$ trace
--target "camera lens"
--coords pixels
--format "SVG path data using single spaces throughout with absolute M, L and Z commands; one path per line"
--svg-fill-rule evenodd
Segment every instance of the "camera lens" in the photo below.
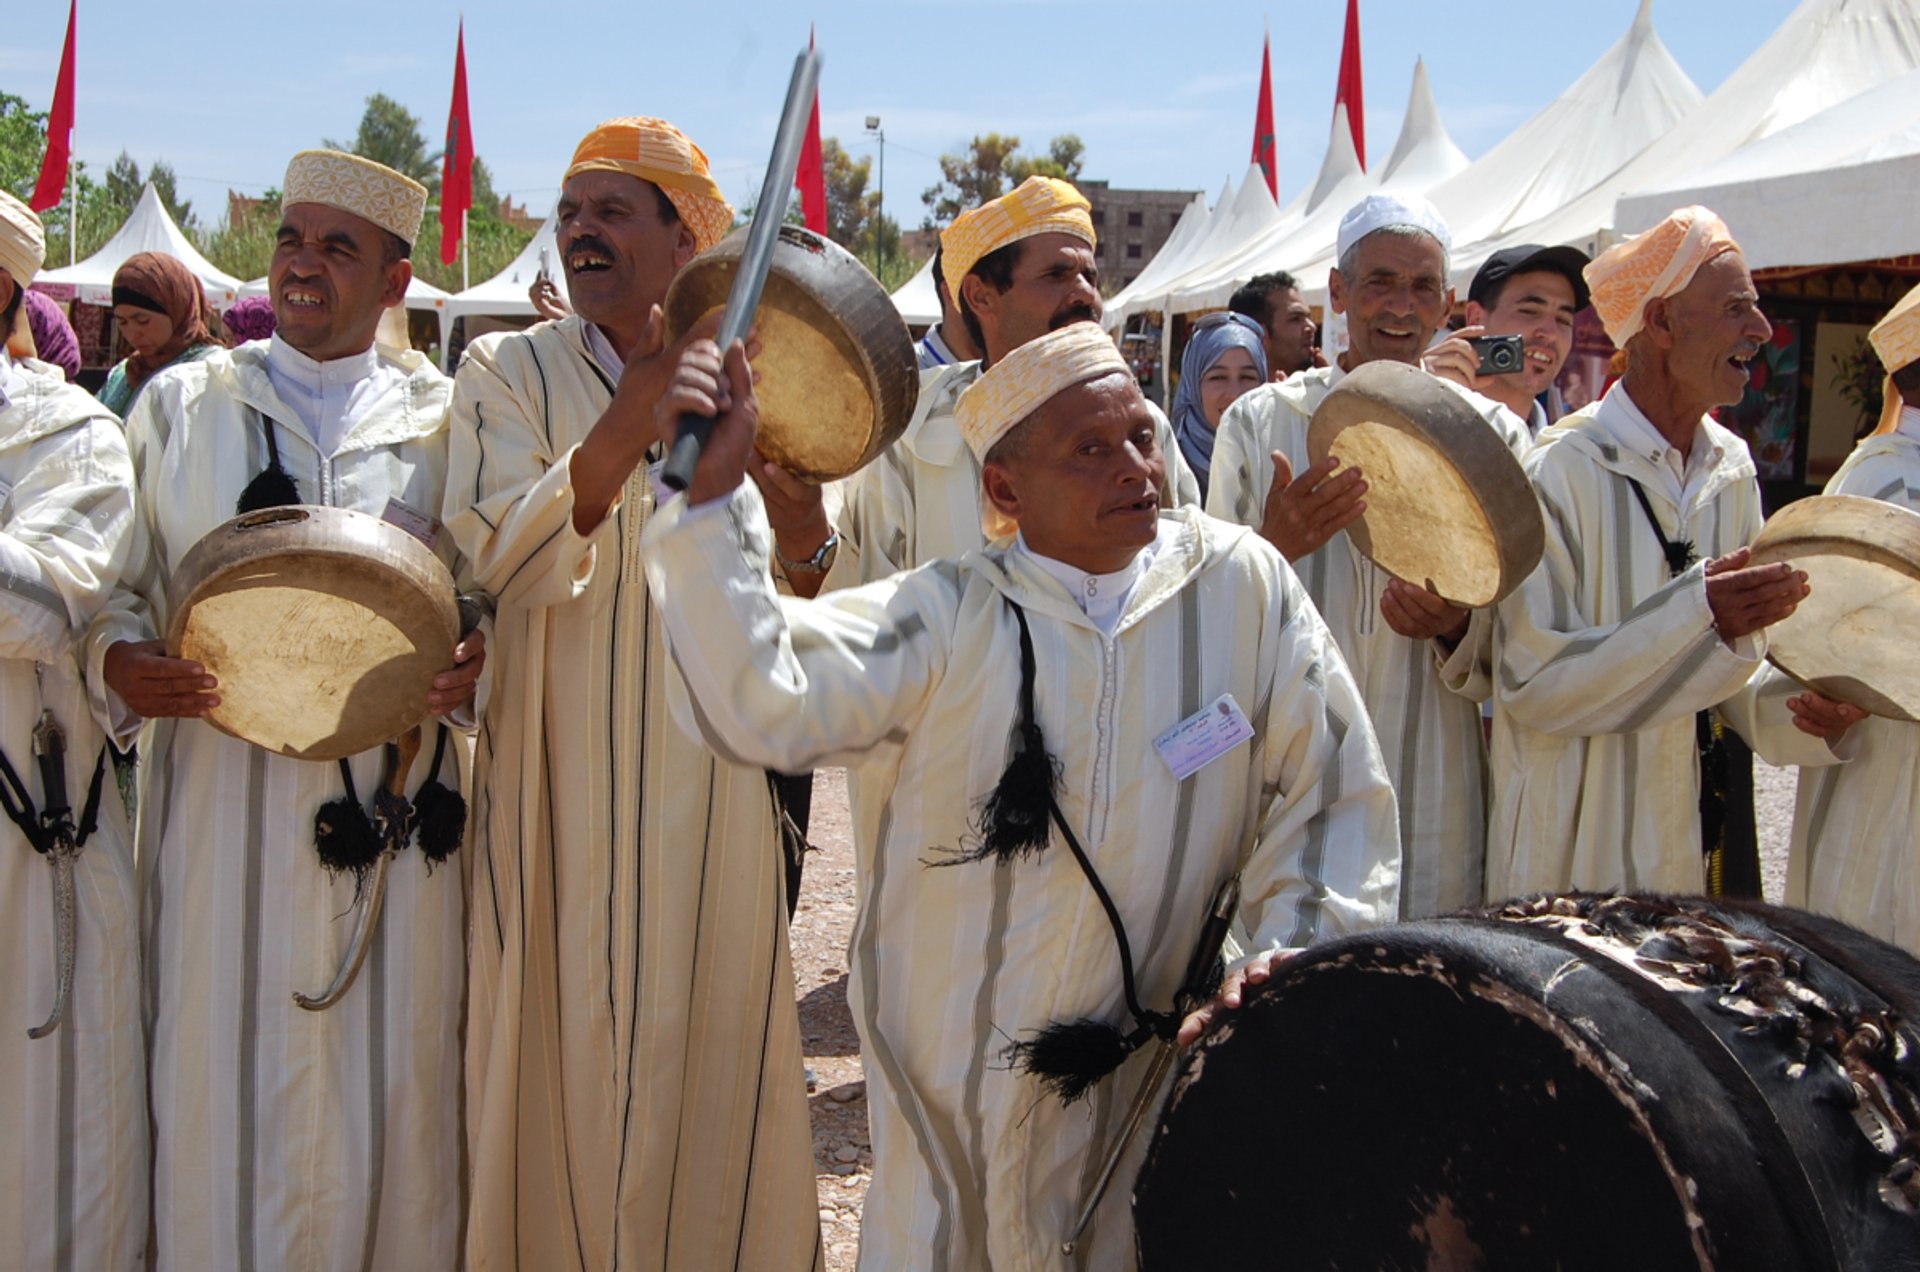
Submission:
M 1502 373 L 1511 373 L 1519 370 L 1521 363 L 1521 353 L 1512 346 L 1503 344 L 1494 348 L 1491 353 L 1490 361 L 1495 371 Z

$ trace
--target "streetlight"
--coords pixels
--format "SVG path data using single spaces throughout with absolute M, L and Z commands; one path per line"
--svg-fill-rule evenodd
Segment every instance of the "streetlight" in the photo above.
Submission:
M 880 116 L 868 115 L 865 119 L 865 129 L 878 138 L 878 208 L 874 230 L 876 260 L 883 271 L 885 263 L 885 246 L 883 234 L 884 222 L 884 133 Z

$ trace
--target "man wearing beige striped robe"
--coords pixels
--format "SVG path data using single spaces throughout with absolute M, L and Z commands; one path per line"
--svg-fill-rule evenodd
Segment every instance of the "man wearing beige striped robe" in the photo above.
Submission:
M 864 858 L 849 985 L 869 1089 L 875 1164 L 862 1221 L 862 1269 L 1125 1268 L 1132 1262 L 1128 1196 L 1147 1138 L 1136 1139 L 1071 1258 L 1060 1253 L 1122 1123 L 1148 1054 L 1138 1050 L 1105 1078 L 1088 1068 L 1084 1103 L 1065 1105 L 1041 1079 L 1061 1072 L 1008 1047 L 1055 1023 L 1093 1019 L 1125 1033 L 1168 1011 L 1218 885 L 1238 873 L 1243 923 L 1260 969 L 1280 951 L 1391 920 L 1396 908 L 1398 858 L 1392 795 L 1353 682 L 1324 625 L 1283 560 L 1254 534 L 1187 508 L 1159 514 L 1157 430 L 1123 358 L 1095 324 L 1077 324 L 1037 338 L 988 371 L 961 402 L 960 424 L 1006 534 L 984 550 L 813 601 L 779 601 L 765 577 L 769 535 L 755 490 L 739 483 L 754 416 L 744 350 L 689 350 L 664 408 L 724 411 L 692 491 L 660 509 L 641 538 L 649 580 L 692 700 L 676 702 L 688 731 L 747 762 L 785 767 L 850 762 L 885 799 L 880 840 Z M 1043 804 L 1019 799 L 1014 750 L 1058 767 L 1055 832 Z M 990 793 L 1010 797 L 1041 829 L 1017 843 L 985 807 Z M 1138 995 L 1127 994 L 1105 890 L 1131 949 Z
M 0 748 L 38 810 L 48 805 L 32 735 L 46 711 L 65 734 L 64 779 L 73 822 L 82 824 L 91 789 L 98 794 L 98 824 L 74 860 L 73 982 L 56 1029 L 37 1038 L 28 1035 L 53 1017 L 61 971 L 54 865 L 12 820 L 0 821 L 0 1073 L 7 1075 L 0 1103 L 0 1267 L 65 1271 L 137 1268 L 144 1256 L 148 1219 L 147 1124 L 132 834 L 103 750 L 112 720 L 91 710 L 82 673 L 82 638 L 123 571 L 134 513 L 131 469 L 118 420 L 56 367 L 0 350 L 0 693 Z M 0 190 L 0 335 L 12 330 L 43 254 L 42 224 L 24 204 Z
M 118 719 L 143 719 L 139 844 L 153 1127 L 154 1262 L 160 1270 L 264 1267 L 302 1272 L 452 1268 L 457 1258 L 462 1218 L 459 1038 L 464 993 L 465 862 L 434 869 L 410 846 L 390 866 L 381 920 L 355 984 L 335 1007 L 310 1013 L 292 1000 L 328 986 L 351 944 L 360 889 L 352 874 L 324 869 L 316 849 L 316 813 L 347 792 L 338 764 L 288 758 L 238 740 L 201 718 L 222 692 L 197 665 L 166 657 L 164 635 L 185 597 L 172 589 L 184 556 L 252 491 L 287 482 L 297 502 L 354 510 L 412 525 L 454 571 L 453 541 L 434 525 L 446 472 L 446 420 L 452 385 L 421 354 L 374 343 L 382 313 L 401 304 L 412 271 L 406 257 L 424 211 L 425 188 L 366 159 L 312 150 L 291 161 L 269 280 L 277 334 L 154 376 L 131 412 L 127 429 L 140 502 L 127 582 L 91 633 L 89 678 Z M 429 695 L 434 710 L 451 711 L 471 700 L 477 655 Z M 350 758 L 354 794 L 369 803 L 385 771 L 380 747 Z M 410 795 L 425 782 L 432 746 L 425 747 L 405 785 Z
M 1313 413 L 1350 370 L 1371 360 L 1417 363 L 1448 312 L 1448 229 L 1425 199 L 1371 196 L 1347 212 L 1339 231 L 1339 264 L 1331 276 L 1331 304 L 1347 316 L 1351 345 L 1335 364 L 1252 390 L 1227 409 L 1217 433 L 1207 507 L 1215 515 L 1260 529 L 1292 562 L 1354 672 L 1396 789 L 1403 845 L 1402 918 L 1419 918 L 1478 903 L 1482 896 L 1487 773 L 1480 703 L 1489 695 L 1489 614 L 1455 609 L 1418 587 L 1395 579 L 1356 551 L 1345 529 L 1364 506 L 1365 472 L 1349 468 L 1333 474 L 1331 459 L 1310 467 L 1306 433 Z M 1500 404 L 1440 379 L 1462 395 L 1518 456 L 1530 445 L 1524 423 Z
M 497 606 L 493 685 L 479 741 L 467 1098 L 473 1201 L 466 1256 L 473 1268 L 805 1270 L 821 1262 L 812 1156 L 785 919 L 783 869 L 767 775 L 690 744 L 668 717 L 666 633 L 641 577 L 638 542 L 656 504 L 646 461 L 657 456 L 653 409 L 668 360 L 657 357 L 658 305 L 678 268 L 725 233 L 732 217 L 697 147 L 665 121 L 621 118 L 582 140 L 564 180 L 556 233 L 576 315 L 470 345 L 457 377 L 446 521 Z

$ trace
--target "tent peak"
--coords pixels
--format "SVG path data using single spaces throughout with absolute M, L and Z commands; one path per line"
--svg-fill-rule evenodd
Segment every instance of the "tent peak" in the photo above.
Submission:
M 1448 134 L 1440 114 L 1423 60 L 1416 58 L 1407 108 L 1395 147 L 1381 173 L 1382 187 L 1398 182 L 1424 188 L 1466 167 L 1469 162 Z

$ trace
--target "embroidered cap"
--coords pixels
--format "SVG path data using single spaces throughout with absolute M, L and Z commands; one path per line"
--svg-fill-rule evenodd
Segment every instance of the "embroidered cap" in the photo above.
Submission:
M 289 163 L 284 181 L 283 206 L 310 203 L 336 207 L 358 216 L 396 235 L 411 247 L 417 239 L 426 207 L 427 189 L 422 184 L 386 166 L 360 156 L 318 149 L 298 152 Z

